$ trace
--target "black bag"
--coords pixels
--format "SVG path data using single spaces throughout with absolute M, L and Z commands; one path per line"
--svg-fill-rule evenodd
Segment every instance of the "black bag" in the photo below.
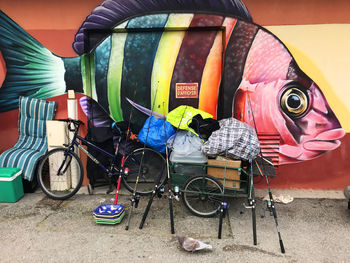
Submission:
M 188 126 L 191 128 L 201 136 L 202 138 L 207 139 L 209 138 L 212 133 L 213 132 L 221 128 L 218 121 L 214 119 L 210 118 L 203 119 L 201 115 L 199 113 L 192 118 L 192 121 Z

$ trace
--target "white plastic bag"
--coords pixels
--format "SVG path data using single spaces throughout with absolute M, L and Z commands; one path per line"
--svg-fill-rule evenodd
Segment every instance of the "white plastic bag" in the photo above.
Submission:
M 171 162 L 204 163 L 207 161 L 206 155 L 202 153 L 202 147 L 203 143 L 201 139 L 197 136 L 190 132 L 186 131 L 178 131 L 176 134 L 169 138 L 168 143 L 167 141 L 168 146 L 172 149 L 170 156 L 170 160 Z M 175 137 L 175 142 L 174 140 Z

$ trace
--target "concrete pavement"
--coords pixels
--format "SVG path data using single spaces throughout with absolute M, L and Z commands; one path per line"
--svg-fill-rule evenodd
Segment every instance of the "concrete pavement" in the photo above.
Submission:
M 260 197 L 265 195 L 267 190 L 257 190 L 257 226 L 258 242 L 257 246 L 253 246 L 251 212 L 243 207 L 244 198 L 231 199 L 228 215 L 224 220 L 222 239 L 217 239 L 218 218 L 201 218 L 191 215 L 181 202 L 175 202 L 175 229 L 177 233 L 199 239 L 212 245 L 214 250 L 189 253 L 181 249 L 175 235 L 170 234 L 168 203 L 167 199 L 155 199 L 143 230 L 138 229 L 148 198 L 142 198 L 138 209 L 134 209 L 129 231 L 125 231 L 126 216 L 119 225 L 98 225 L 93 221 L 92 212 L 100 203 L 113 203 L 113 194 L 107 195 L 100 191 L 93 195 L 79 194 L 66 201 L 56 201 L 49 199 L 39 191 L 33 194 L 26 194 L 18 203 L 0 203 L 0 262 L 123 262 L 127 260 L 131 262 L 297 262 L 350 262 L 350 212 L 347 208 L 347 201 L 339 195 L 334 195 L 332 199 L 320 198 L 296 198 L 290 204 L 276 204 L 280 229 L 286 252 L 281 254 L 276 230 L 273 218 L 267 212 L 265 218 L 260 218 L 265 204 Z M 128 211 L 130 194 L 123 190 L 119 203 L 126 205 Z M 282 191 L 275 191 L 278 195 Z

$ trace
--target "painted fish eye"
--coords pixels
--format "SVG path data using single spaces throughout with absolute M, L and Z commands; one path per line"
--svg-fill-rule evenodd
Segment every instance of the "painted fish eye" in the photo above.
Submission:
M 308 98 L 306 93 L 302 89 L 297 86 L 293 85 L 293 86 L 287 88 L 283 93 L 281 97 L 280 103 L 282 108 L 285 113 L 291 117 L 299 117 L 303 115 L 306 111 L 308 107 Z

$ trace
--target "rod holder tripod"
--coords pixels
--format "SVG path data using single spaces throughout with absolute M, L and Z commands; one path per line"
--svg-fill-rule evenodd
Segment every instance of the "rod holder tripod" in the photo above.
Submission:
M 227 213 L 229 205 L 225 202 L 221 202 L 220 209 L 219 227 L 218 234 L 218 239 L 221 239 L 222 233 L 222 227 L 223 217 L 224 219 Z
M 160 198 L 164 195 L 165 191 L 165 186 L 163 185 L 158 185 L 159 181 L 160 183 L 160 178 L 158 178 L 158 182 L 155 186 L 153 191 L 151 195 L 148 203 L 142 218 L 141 222 L 139 226 L 139 229 L 142 229 L 146 220 L 147 217 L 150 209 L 153 202 L 153 200 L 156 196 L 159 198 Z M 174 227 L 173 208 L 172 204 L 173 194 L 170 188 L 169 189 L 169 196 L 168 194 L 169 202 L 170 217 L 171 225 L 171 233 L 174 234 L 175 232 Z M 162 176 L 161 174 L 160 177 Z
M 257 239 L 256 222 L 256 203 L 255 199 L 251 198 L 248 198 L 248 204 L 243 203 L 243 206 L 247 209 L 251 209 L 252 213 L 252 218 L 253 236 L 253 241 L 254 245 L 257 245 Z
M 128 230 L 129 228 L 129 226 L 131 215 L 133 211 L 134 207 L 137 208 L 140 200 L 140 195 L 137 193 L 130 199 L 131 203 L 131 211 L 129 213 L 127 225 L 126 224 L 125 230 Z

